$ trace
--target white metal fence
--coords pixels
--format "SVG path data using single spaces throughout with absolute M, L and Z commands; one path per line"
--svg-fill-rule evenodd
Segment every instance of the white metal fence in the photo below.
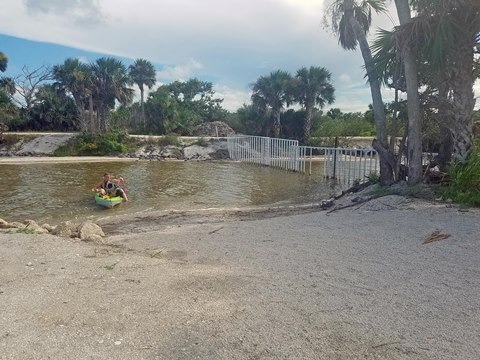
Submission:
M 228 149 L 230 158 L 234 160 L 270 166 L 287 170 L 312 174 L 312 162 L 316 160 L 323 161 L 323 175 L 327 178 L 337 179 L 345 184 L 350 184 L 357 180 L 364 181 L 369 174 L 379 172 L 379 164 L 376 151 L 372 149 L 338 148 L 317 147 L 299 146 L 297 140 L 282 139 L 256 136 L 235 136 L 227 138 Z

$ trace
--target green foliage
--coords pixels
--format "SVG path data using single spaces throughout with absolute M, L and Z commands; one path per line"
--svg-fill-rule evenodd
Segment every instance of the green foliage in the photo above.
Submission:
M 31 228 L 25 227 L 21 228 L 18 228 L 16 232 L 18 233 L 29 234 L 34 234 L 35 232 L 35 230 Z
M 466 206 L 480 206 L 480 155 L 478 147 L 471 155 L 465 164 L 452 164 L 449 168 L 449 181 L 447 186 L 443 188 L 443 197 L 452 199 L 453 201 Z
M 380 182 L 380 174 L 376 172 L 370 172 L 368 176 L 367 177 L 370 183 L 375 184 L 381 183 Z
M 126 132 L 118 131 L 111 131 L 111 132 L 99 135 L 89 134 L 84 134 L 77 137 L 70 143 L 64 146 L 59 147 L 54 153 L 54 156 L 93 156 L 118 155 L 130 151 L 131 147 L 129 144 L 128 135 Z
M 327 112 L 327 116 L 321 116 L 321 118 L 313 123 L 312 130 L 312 137 L 333 137 L 337 136 L 341 137 L 350 136 L 372 136 L 375 134 L 374 125 L 361 113 L 347 113 L 335 114 L 334 118 L 330 117 Z

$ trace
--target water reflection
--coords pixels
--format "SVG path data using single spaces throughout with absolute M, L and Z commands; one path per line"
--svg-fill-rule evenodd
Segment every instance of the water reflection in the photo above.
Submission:
M 322 179 L 322 163 L 314 163 L 312 176 L 247 164 L 228 162 L 170 162 L 146 161 L 128 162 L 116 161 L 101 163 L 77 163 L 0 165 L 0 217 L 12 221 L 21 221 L 29 218 L 54 224 L 67 219 L 75 219 L 79 220 L 114 214 L 132 213 L 149 209 L 162 210 L 176 209 L 225 208 L 251 206 L 281 205 L 315 202 L 330 196 L 335 192 L 334 184 Z M 95 205 L 91 189 L 96 182 L 101 179 L 105 172 L 124 177 L 130 202 L 109 211 Z

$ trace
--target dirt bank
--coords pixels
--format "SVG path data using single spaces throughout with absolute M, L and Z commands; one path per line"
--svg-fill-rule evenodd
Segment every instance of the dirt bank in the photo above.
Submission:
M 133 219 L 105 218 L 104 225 L 110 232 L 107 246 L 50 236 L 0 233 L 0 359 L 300 359 L 474 359 L 480 352 L 480 273 L 477 266 L 480 261 L 480 215 L 478 211 L 463 212 L 445 205 L 391 196 L 329 213 L 311 209 L 241 212 L 233 210 L 226 214 L 217 211 L 201 214 L 144 214 Z

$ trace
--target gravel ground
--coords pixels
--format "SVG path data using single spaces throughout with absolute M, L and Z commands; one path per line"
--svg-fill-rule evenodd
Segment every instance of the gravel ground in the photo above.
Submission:
M 224 216 L 183 214 L 166 218 L 152 214 L 130 223 L 124 219 L 109 219 L 104 222 L 108 234 L 106 246 L 46 235 L 0 233 L 0 359 L 476 359 L 480 353 L 480 213 L 394 196 L 390 196 L 329 213 L 312 209 L 296 212 L 253 212 L 251 216 L 232 211 Z

